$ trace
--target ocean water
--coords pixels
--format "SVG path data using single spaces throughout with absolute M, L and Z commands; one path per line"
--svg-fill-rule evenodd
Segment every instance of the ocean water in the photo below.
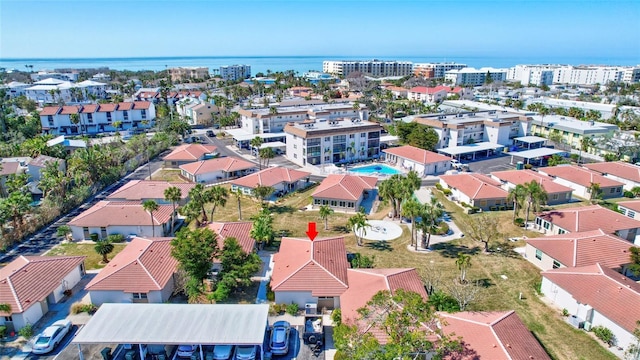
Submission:
M 80 69 L 104 67 L 115 70 L 148 70 L 161 71 L 168 67 L 189 66 L 205 66 L 214 69 L 224 65 L 242 64 L 251 65 L 253 75 L 259 72 L 293 70 L 301 74 L 310 70 L 321 71 L 323 60 L 362 60 L 373 59 L 411 61 L 415 63 L 428 62 L 452 62 L 463 63 L 473 67 L 509 67 L 519 64 L 542 64 L 603 65 L 636 65 L 640 63 L 640 59 L 636 58 L 606 57 L 583 57 L 553 56 L 519 57 L 475 56 L 450 57 L 444 56 L 356 56 L 328 56 L 265 56 L 243 57 L 216 56 L 206 57 L 149 57 L 113 58 L 0 58 L 0 67 L 7 69 L 27 70 L 26 65 L 33 65 L 33 71 L 62 69 Z

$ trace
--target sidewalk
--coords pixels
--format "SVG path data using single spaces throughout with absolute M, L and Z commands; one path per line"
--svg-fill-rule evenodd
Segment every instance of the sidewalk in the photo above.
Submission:
M 269 253 L 260 254 L 260 258 L 261 258 L 264 266 L 263 267 L 261 276 L 252 278 L 255 280 L 260 280 L 260 285 L 257 296 L 256 301 L 257 305 L 258 304 L 268 303 L 267 296 L 267 286 L 269 282 L 274 266 L 273 258 L 273 254 Z

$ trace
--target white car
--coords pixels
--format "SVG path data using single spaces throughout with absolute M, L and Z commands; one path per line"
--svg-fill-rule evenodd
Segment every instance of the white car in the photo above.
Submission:
M 240 346 L 236 346 L 233 359 L 236 360 L 255 360 L 256 356 L 256 346 L 252 345 L 238 345 Z
M 213 355 L 213 359 L 216 360 L 226 360 L 230 359 L 231 356 L 233 351 L 233 346 L 231 345 L 216 345 L 214 346 Z
M 34 339 L 32 350 L 32 354 L 45 354 L 54 350 L 57 345 L 61 343 L 63 339 L 69 332 L 72 325 L 70 320 L 65 319 L 63 320 L 58 320 L 48 327 Z
M 178 357 L 189 358 L 191 357 L 196 350 L 197 349 L 197 345 L 180 345 L 178 346 L 177 355 Z

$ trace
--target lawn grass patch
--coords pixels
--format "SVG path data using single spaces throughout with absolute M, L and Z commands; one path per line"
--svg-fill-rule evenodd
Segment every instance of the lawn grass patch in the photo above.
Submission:
M 52 248 L 45 256 L 86 256 L 85 263 L 85 270 L 101 269 L 107 265 L 101 263 L 102 257 L 94 249 L 95 245 L 93 244 L 63 243 L 65 244 L 60 244 Z M 118 253 L 123 250 L 126 244 L 114 244 L 114 251 L 108 255 L 108 259 L 112 259 Z
M 189 181 L 180 176 L 181 172 L 180 170 L 172 169 L 163 169 L 165 168 L 159 170 L 152 174 L 152 180 L 157 181 L 164 181 L 175 182 L 186 183 Z

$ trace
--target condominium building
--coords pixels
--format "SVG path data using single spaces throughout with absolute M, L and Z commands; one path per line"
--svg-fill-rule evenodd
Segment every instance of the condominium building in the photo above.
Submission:
M 547 65 L 517 65 L 509 69 L 508 70 L 506 80 L 510 81 L 519 82 L 523 85 L 526 86 L 530 84 L 537 86 L 553 84 L 554 71 L 554 67 Z
M 599 84 L 603 85 L 609 82 L 626 82 L 631 83 L 640 81 L 640 66 L 632 67 L 598 66 L 572 66 L 568 65 L 559 67 L 554 70 L 554 83 L 582 85 L 592 85 Z
M 286 135 L 286 155 L 289 160 L 301 166 L 330 164 L 375 158 L 380 157 L 380 136 L 382 128 L 380 124 L 353 118 L 346 117 L 332 120 L 323 119 L 315 120 L 308 120 L 301 123 L 290 123 L 285 126 L 284 131 Z
M 346 76 L 353 72 L 359 72 L 368 75 L 377 77 L 400 76 L 400 77 L 404 76 L 411 75 L 413 70 L 413 66 L 412 62 L 406 61 L 387 61 L 374 59 L 374 60 L 363 61 L 353 60 L 329 61 L 323 61 L 323 72 L 340 76 Z
M 30 74 L 30 77 L 32 81 L 36 82 L 51 78 L 64 81 L 75 82 L 79 79 L 79 73 L 76 72 L 70 73 L 51 72 L 43 71 L 39 72 Z
M 341 103 L 327 103 L 291 106 L 276 106 L 268 108 L 252 109 L 243 109 L 238 111 L 241 117 L 242 130 L 249 134 L 274 133 L 282 132 L 286 124 L 292 122 L 302 122 L 306 120 L 321 120 L 319 119 L 331 120 L 348 117 L 363 120 L 368 120 L 369 115 L 369 111 L 365 105 L 361 104 L 356 107 L 354 102 L 343 102 Z
M 219 69 L 219 74 L 223 80 L 232 81 L 236 81 L 245 79 L 249 79 L 251 76 L 251 65 L 228 65 L 226 66 L 221 66 Z
M 414 118 L 414 121 L 420 124 L 428 126 L 434 129 L 438 135 L 439 141 L 436 146 L 437 149 L 483 142 L 486 142 L 508 146 L 513 144 L 513 138 L 527 135 L 529 130 L 530 119 L 520 114 L 503 111 L 490 110 L 490 111 L 471 112 L 454 114 L 445 114 L 423 115 Z
M 39 114 L 44 134 L 61 135 L 95 134 L 105 132 L 111 132 L 135 129 L 151 128 L 155 119 L 155 108 L 153 103 L 145 101 L 64 106 L 52 106 L 44 107 Z
M 61 101 L 65 103 L 78 103 L 87 101 L 88 98 L 92 96 L 98 99 L 104 99 L 107 95 L 106 89 L 107 85 L 103 83 L 87 80 L 77 83 L 52 78 L 48 78 L 34 83 L 33 85 L 24 89 L 25 96 L 29 99 L 41 104 L 46 104 L 57 103 Z
M 445 81 L 449 82 L 455 85 L 463 85 L 480 86 L 485 83 L 488 74 L 493 82 L 506 81 L 507 69 L 485 68 L 476 69 L 467 67 L 459 70 L 450 70 L 445 73 Z
M 169 68 L 168 70 L 172 81 L 177 82 L 182 81 L 188 79 L 209 79 L 209 67 L 177 67 L 175 68 Z
M 444 63 L 421 63 L 413 65 L 413 72 L 415 76 L 423 77 L 428 78 L 436 78 L 440 79 L 444 78 L 447 71 L 454 70 L 459 70 L 467 67 L 467 64 L 460 64 L 452 62 L 446 62 Z
M 531 133 L 536 135 L 548 137 L 553 134 L 562 134 L 563 142 L 576 149 L 581 148 L 581 142 L 584 137 L 591 137 L 609 134 L 620 130 L 616 125 L 601 122 L 591 121 L 582 121 L 569 117 L 553 115 L 542 116 L 538 115 L 532 117 L 531 128 Z

